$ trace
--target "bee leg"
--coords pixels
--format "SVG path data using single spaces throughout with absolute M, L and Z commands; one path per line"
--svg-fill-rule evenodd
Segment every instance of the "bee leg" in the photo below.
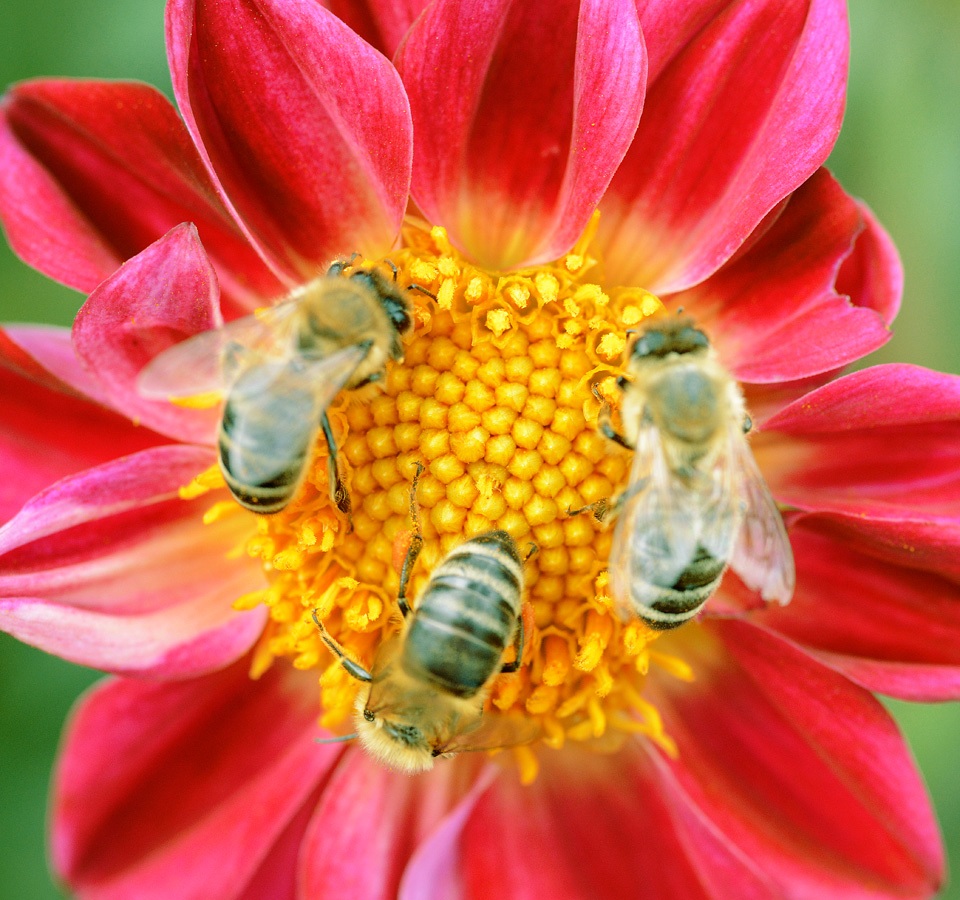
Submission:
M 416 465 L 416 472 L 411 486 L 410 509 L 411 518 L 414 526 L 414 532 L 401 570 L 397 601 L 401 612 L 404 617 L 409 613 L 410 609 L 406 596 L 410 575 L 423 546 L 422 530 L 419 512 L 419 506 L 416 499 L 416 492 L 420 476 L 424 470 L 423 464 L 418 461 Z
M 601 409 L 598 419 L 598 427 L 602 434 L 608 439 L 629 450 L 634 450 L 635 448 L 628 440 L 627 438 L 615 430 L 610 420 L 610 406 L 605 404 Z
M 593 391 L 595 398 L 600 402 L 601 406 L 598 415 L 598 427 L 602 434 L 608 439 L 629 450 L 634 450 L 635 448 L 625 437 L 614 429 L 611 420 L 611 408 L 609 403 L 604 399 L 600 393 L 598 385 L 594 384 Z M 617 380 L 619 385 L 620 379 Z
M 418 291 L 426 295 L 435 301 L 437 299 L 436 295 L 423 286 L 418 284 L 412 283 L 407 286 L 407 290 Z
M 568 507 L 566 513 L 570 517 L 591 511 L 598 522 L 602 522 L 609 516 L 616 517 L 627 500 L 646 487 L 649 478 L 643 478 L 612 498 L 605 498 L 577 509 Z
M 329 455 L 328 460 L 328 471 L 330 495 L 338 509 L 346 515 L 348 523 L 348 534 L 353 532 L 352 508 L 350 496 L 340 478 L 337 463 L 337 446 L 327 414 L 324 412 L 321 417 L 321 425 L 328 448 Z
M 592 513 L 595 519 L 599 522 L 603 522 L 605 518 L 611 511 L 616 512 L 621 504 L 620 498 L 617 497 L 612 500 L 608 498 L 602 499 L 586 506 L 575 509 L 568 507 L 566 512 L 568 517 L 576 516 L 588 511 Z
M 330 650 L 338 659 L 348 673 L 357 680 L 364 682 L 372 682 L 372 675 L 359 664 L 348 658 L 343 649 L 328 633 L 319 619 L 316 608 L 312 613 L 312 617 L 320 632 L 322 640 Z
M 517 671 L 522 663 L 525 640 L 525 631 L 522 614 L 518 619 L 517 634 L 515 644 L 515 658 L 512 662 L 504 664 L 501 669 L 501 673 L 509 674 Z

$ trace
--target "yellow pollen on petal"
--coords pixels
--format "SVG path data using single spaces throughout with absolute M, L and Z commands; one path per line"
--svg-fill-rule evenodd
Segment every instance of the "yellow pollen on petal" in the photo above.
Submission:
M 226 485 L 218 465 L 214 465 L 195 477 L 190 483 L 180 488 L 178 493 L 181 500 L 186 500 L 194 499 L 205 494 L 211 490 L 222 488 Z
M 169 402 L 180 407 L 190 409 L 206 409 L 216 407 L 223 399 L 223 394 L 219 391 L 212 391 L 184 397 L 170 397 Z
M 610 289 L 593 278 L 603 268 L 592 243 L 597 217 L 571 252 L 555 263 L 504 273 L 487 272 L 458 254 L 441 227 L 425 228 L 412 221 L 404 228 L 402 246 L 388 256 L 402 285 L 416 284 L 424 290 L 410 291 L 414 325 L 401 363 L 390 362 L 380 383 L 341 394 L 327 412 L 337 439 L 339 472 L 352 502 L 352 529 L 329 497 L 328 450 L 322 436 L 299 493 L 284 510 L 261 517 L 242 550 L 262 565 L 265 586 L 238 597 L 234 609 L 267 608 L 268 623 L 253 652 L 250 674 L 255 678 L 280 661 L 318 674 L 321 725 L 349 732 L 359 684 L 329 651 L 312 619 L 314 612 L 349 658 L 369 670 L 381 645 L 396 635 L 403 621 L 397 602 L 400 569 L 412 538 L 410 487 L 422 465 L 417 497 L 424 542 L 407 590 L 413 607 L 430 574 L 448 552 L 467 539 L 495 528 L 508 531 L 526 557 L 524 595 L 525 651 L 518 671 L 495 678 L 487 700 L 488 714 L 533 720 L 533 743 L 510 748 L 523 784 L 536 779 L 539 754 L 576 742 L 605 753 L 631 734 L 642 734 L 666 752 L 676 752 L 657 709 L 643 695 L 651 667 L 681 681 L 693 678 L 690 666 L 677 656 L 653 649 L 659 635 L 638 621 L 622 622 L 611 597 L 606 569 L 612 535 L 589 515 L 571 516 L 566 512 L 610 497 L 625 486 L 631 460 L 598 431 L 594 386 L 614 401 L 631 329 L 663 308 L 655 296 L 639 289 Z M 215 466 L 180 490 L 185 500 L 225 486 Z M 203 519 L 211 523 L 229 514 L 231 503 L 218 496 Z

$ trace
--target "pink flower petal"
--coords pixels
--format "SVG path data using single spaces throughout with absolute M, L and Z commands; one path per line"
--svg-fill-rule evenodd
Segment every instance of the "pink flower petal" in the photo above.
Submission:
M 158 353 L 192 335 L 220 325 L 217 280 L 193 225 L 181 225 L 127 262 L 93 292 L 74 320 L 73 336 L 77 354 L 90 371 L 96 375 L 116 409 L 162 433 L 183 441 L 213 442 L 219 415 L 215 409 L 198 410 L 141 398 L 135 381 L 142 368 Z
M 419 14 L 428 4 L 430 0 L 323 0 L 323 5 L 332 12 L 368 43 L 389 58 L 393 56 L 405 34 Z
M 66 533 L 71 539 L 69 545 L 79 544 L 77 526 L 104 525 L 110 517 L 138 511 L 173 500 L 179 504 L 177 489 L 186 485 L 200 472 L 208 468 L 214 462 L 211 449 L 185 446 L 162 446 L 118 459 L 57 482 L 30 500 L 13 519 L 0 528 L 0 556 L 53 535 Z M 70 554 L 65 552 L 57 557 L 62 565 L 70 559 Z M 120 542 L 129 534 L 119 530 L 115 537 Z
M 277 284 L 243 240 L 215 194 L 185 130 L 169 102 L 155 89 L 145 84 L 49 80 L 24 83 L 13 88 L 3 103 L 0 124 L 0 214 L 13 247 L 23 259 L 49 276 L 88 293 L 126 258 L 132 257 L 181 221 L 194 221 L 212 257 L 229 296 L 239 301 L 239 308 L 254 306 L 254 296 L 277 293 Z
M 908 749 L 889 715 L 869 693 L 821 665 L 792 644 L 746 622 L 712 620 L 702 630 L 669 638 L 662 649 L 679 653 L 695 670 L 692 685 L 657 674 L 648 685 L 649 695 L 664 715 L 665 728 L 678 745 L 677 760 L 663 760 L 683 790 L 725 836 L 778 885 L 773 897 L 929 897 L 942 881 L 944 863 L 936 822 Z
M 649 83 L 654 83 L 669 63 L 687 47 L 700 31 L 732 4 L 732 0 L 642 0 L 638 4 L 645 39 L 649 55 Z
M 853 252 L 841 266 L 836 285 L 838 292 L 849 295 L 857 305 L 876 310 L 888 324 L 894 320 L 899 310 L 903 289 L 904 274 L 899 255 L 893 241 L 866 205 L 861 202 L 859 208 L 865 224 L 865 230 L 857 239 Z
M 345 896 L 371 900 L 395 898 L 405 865 L 423 836 L 433 830 L 445 814 L 454 807 L 469 787 L 481 759 L 459 760 L 455 763 L 438 765 L 432 772 L 413 778 L 399 776 L 376 763 L 358 748 L 352 748 L 327 785 L 304 842 L 300 886 L 302 897 Z
M 805 181 L 826 158 L 839 130 L 843 107 L 848 53 L 848 34 L 845 6 L 840 0 L 763 0 L 727 4 L 721 13 L 713 0 L 682 4 L 679 13 L 663 2 L 650 3 L 641 15 L 652 57 L 669 61 L 649 87 L 646 108 L 633 143 L 601 205 L 600 234 L 610 282 L 642 285 L 658 293 L 672 293 L 703 281 L 726 261 L 781 199 Z M 682 47 L 654 47 L 654 40 L 668 38 L 685 42 Z M 700 24 L 706 11 L 716 15 L 694 34 L 692 24 Z
M 239 900 L 297 900 L 301 897 L 297 889 L 297 866 L 306 831 L 323 788 L 319 788 L 316 792 L 305 800 L 299 812 L 291 818 L 285 830 L 276 840 L 241 894 L 237 895 Z
M 640 884 L 643 897 L 700 900 L 723 897 L 759 900 L 773 896 L 757 868 L 687 801 L 665 791 L 661 778 L 633 745 L 614 757 L 600 758 L 567 746 L 556 760 L 543 754 L 545 769 L 530 788 L 519 787 L 515 778 L 505 776 L 481 797 L 463 830 L 460 846 L 465 897 L 475 900 L 494 897 L 512 900 L 536 897 L 617 899 L 636 896 Z
M 853 373 L 816 390 L 787 407 L 765 424 L 771 441 L 758 444 L 758 452 L 766 477 L 779 501 L 802 510 L 840 513 L 844 515 L 955 526 L 960 523 L 960 378 L 906 365 L 885 365 Z
M 0 329 L 0 364 L 23 375 L 36 383 L 45 385 L 57 392 L 94 400 L 108 409 L 110 404 L 106 393 L 96 377 L 85 368 L 75 351 L 70 330 L 59 326 L 37 325 L 8 325 Z
M 238 613 L 231 608 L 234 599 L 264 585 L 259 565 L 246 557 L 224 564 L 227 554 L 254 530 L 246 514 L 203 525 L 201 503 L 176 501 L 176 489 L 209 463 L 209 451 L 203 451 L 199 468 L 196 448 L 162 447 L 113 462 L 62 481 L 33 499 L 0 532 L 0 627 L 19 639 L 70 661 L 110 671 L 180 678 L 223 666 L 246 652 L 262 631 L 266 610 Z
M 485 0 L 481 3 L 439 0 L 416 21 L 396 59 L 409 94 L 416 138 L 413 183 L 413 198 L 431 221 L 446 227 L 453 242 L 480 263 L 497 269 L 554 259 L 570 248 L 584 229 L 632 139 L 643 103 L 647 59 L 634 0 L 523 0 Z
M 850 545 L 877 559 L 910 569 L 933 572 L 960 581 L 960 524 L 934 519 L 874 519 L 854 514 L 819 514 L 798 515 L 798 520 L 829 534 L 836 540 Z
M 228 608 L 236 597 L 264 585 L 260 562 L 242 556 L 225 564 L 225 556 L 256 531 L 252 517 L 241 512 L 204 525 L 202 514 L 212 501 L 205 499 L 186 503 L 176 500 L 161 501 L 121 515 L 120 520 L 110 517 L 76 529 L 57 532 L 0 556 L 0 598 L 28 597 L 82 610 L 117 616 L 125 620 L 148 615 L 207 596 L 221 596 Z
M 167 44 L 175 94 L 188 128 L 222 196 L 249 238 L 274 269 L 295 283 L 316 276 L 334 257 L 356 251 L 373 257 L 389 250 L 398 232 L 407 201 L 412 143 L 408 106 L 399 77 L 389 62 L 313 0 L 175 0 L 167 5 Z
M 399 900 L 445 900 L 463 895 L 460 871 L 460 859 L 459 846 L 462 831 L 478 800 L 488 789 L 493 782 L 497 770 L 492 766 L 486 766 L 474 777 L 468 793 L 441 819 L 437 827 L 416 849 L 405 869 L 398 894 Z
M 856 298 L 841 297 L 835 289 L 838 271 L 850 254 L 864 226 L 859 207 L 847 196 L 826 170 L 821 169 L 794 193 L 780 215 L 757 242 L 702 284 L 671 297 L 671 305 L 683 307 L 708 329 L 721 354 L 740 381 L 774 383 L 796 380 L 838 369 L 880 347 L 891 336 L 879 312 L 856 305 Z M 865 252 L 860 254 L 860 265 L 871 268 Z
M 240 613 L 232 610 L 230 602 L 257 585 L 236 577 L 225 578 L 211 593 L 200 593 L 190 601 L 152 613 L 120 616 L 89 611 L 28 598 L 0 599 L 0 625 L 5 632 L 25 643 L 71 662 L 113 673 L 162 678 L 192 677 L 222 668 L 246 654 L 261 634 L 267 618 L 266 607 Z
M 118 415 L 67 390 L 57 379 L 41 370 L 41 382 L 23 374 L 23 365 L 29 365 L 33 360 L 25 355 L 18 358 L 15 369 L 8 368 L 9 350 L 18 351 L 19 347 L 9 342 L 0 341 L 0 472 L 0 522 L 6 522 L 32 496 L 55 481 L 122 455 L 130 454 L 154 445 L 160 440 L 158 435 L 143 428 L 136 428 Z M 68 332 L 62 331 L 55 342 L 68 347 Z
M 801 525 L 790 532 L 798 574 L 797 591 L 788 607 L 770 606 L 756 613 L 756 620 L 816 652 L 825 663 L 871 690 L 913 700 L 943 700 L 960 698 L 960 585 L 936 573 L 913 570 L 879 561 L 819 530 Z
M 310 738 L 316 733 L 315 678 L 277 668 L 256 682 L 249 681 L 246 662 L 205 678 L 176 683 L 157 684 L 125 679 L 106 682 L 88 695 L 75 712 L 65 738 L 52 794 L 52 857 L 55 870 L 79 895 L 90 900 L 196 898 L 240 896 L 263 871 L 279 842 L 287 843 L 290 824 L 304 821 L 303 810 L 342 750 L 317 747 Z

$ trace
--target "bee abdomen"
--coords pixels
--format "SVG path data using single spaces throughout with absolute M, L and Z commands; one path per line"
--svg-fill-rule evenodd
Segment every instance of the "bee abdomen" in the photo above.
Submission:
M 267 514 L 281 510 L 290 502 L 304 473 L 315 427 L 313 401 L 307 391 L 286 390 L 283 402 L 264 403 L 263 396 L 283 380 L 285 373 L 262 366 L 244 373 L 233 387 L 225 404 L 218 437 L 220 467 L 228 488 L 239 503 L 251 511 Z
M 470 697 L 476 694 L 500 667 L 504 651 L 513 637 L 519 616 L 522 581 L 521 563 L 511 538 L 503 532 L 491 532 L 469 541 L 457 548 L 438 566 L 419 600 L 406 644 L 404 664 L 447 691 L 459 697 Z
M 679 626 L 697 614 L 717 588 L 727 563 L 716 558 L 702 548 L 698 548 L 697 556 L 671 587 L 653 587 L 653 599 L 636 600 L 637 614 L 647 625 L 656 630 L 666 630 Z

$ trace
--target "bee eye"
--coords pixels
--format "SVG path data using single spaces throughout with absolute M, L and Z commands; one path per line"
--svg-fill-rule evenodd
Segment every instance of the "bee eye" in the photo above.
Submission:
M 368 709 L 364 709 L 363 714 L 364 719 L 368 722 L 372 722 L 375 720 L 375 716 L 373 712 Z
M 619 389 L 623 390 L 628 386 L 628 380 L 625 376 L 621 375 L 616 378 L 616 384 Z

